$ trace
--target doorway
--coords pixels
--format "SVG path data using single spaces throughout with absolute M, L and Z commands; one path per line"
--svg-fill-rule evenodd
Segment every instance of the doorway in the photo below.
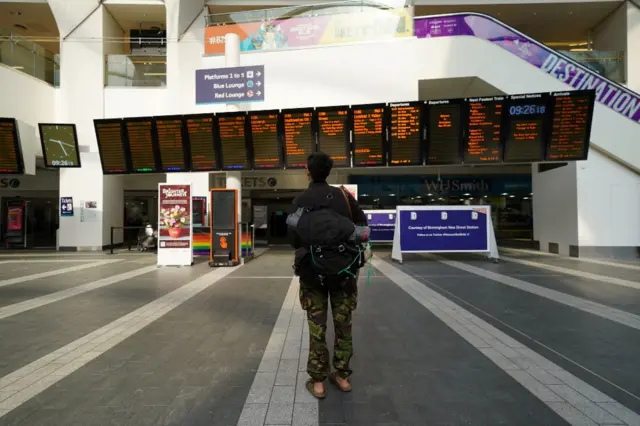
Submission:
M 59 207 L 57 198 L 33 198 L 11 197 L 2 197 L 2 202 L 0 207 L 1 213 L 0 239 L 4 240 L 7 229 L 8 217 L 8 207 L 11 202 L 19 200 L 25 202 L 26 248 L 55 249 L 57 245 L 57 232 L 59 224 Z

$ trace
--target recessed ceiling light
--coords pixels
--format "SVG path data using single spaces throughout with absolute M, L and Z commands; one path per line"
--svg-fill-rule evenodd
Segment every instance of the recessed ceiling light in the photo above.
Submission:
M 16 11 L 11 11 L 10 14 L 14 16 L 21 16 L 22 14 L 22 12 Z
M 15 24 L 14 27 L 20 29 L 25 30 L 25 31 L 29 29 L 25 26 L 20 24 Z

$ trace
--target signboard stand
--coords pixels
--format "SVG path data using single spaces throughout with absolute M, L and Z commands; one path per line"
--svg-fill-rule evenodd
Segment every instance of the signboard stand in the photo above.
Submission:
M 157 266 L 190 266 L 194 264 L 192 247 L 193 235 L 192 219 L 193 215 L 191 192 L 191 184 L 175 184 L 159 183 L 158 209 L 159 215 L 157 236 L 158 240 Z
M 236 266 L 241 263 L 239 241 L 238 202 L 238 191 L 235 189 L 210 189 L 210 225 L 211 229 L 210 258 L 209 265 L 212 267 L 227 267 Z
M 490 206 L 398 206 L 396 210 L 396 219 L 392 250 L 392 259 L 401 263 L 403 262 L 403 253 L 487 253 L 489 258 L 495 262 L 499 260 L 499 255 L 493 225 Z
M 371 243 L 391 243 L 394 241 L 396 214 L 396 210 L 365 210 L 364 212 L 367 218 L 368 224 L 371 230 L 371 234 L 370 239 Z

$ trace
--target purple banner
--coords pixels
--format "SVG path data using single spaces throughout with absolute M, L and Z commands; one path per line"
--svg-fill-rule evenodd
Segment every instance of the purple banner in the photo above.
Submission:
M 396 211 L 394 210 L 367 210 L 363 212 L 366 214 L 369 227 L 371 231 L 370 240 L 372 242 L 392 242 L 394 234 Z
M 525 60 L 536 67 L 578 90 L 592 89 L 596 91 L 596 99 L 599 103 L 636 122 L 640 122 L 640 96 L 634 92 L 627 89 L 594 72 L 572 60 L 522 34 L 518 33 L 496 20 L 487 16 L 476 14 L 460 14 L 435 17 L 415 18 L 414 23 L 415 36 L 420 38 L 456 36 L 474 36 L 488 41 Z

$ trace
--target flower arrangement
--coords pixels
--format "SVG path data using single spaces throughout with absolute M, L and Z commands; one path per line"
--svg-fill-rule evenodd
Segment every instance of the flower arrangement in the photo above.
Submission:
M 180 236 L 182 228 L 189 225 L 189 213 L 186 208 L 176 205 L 174 207 L 167 209 L 161 207 L 159 225 L 161 227 L 167 227 L 171 237 L 176 238 Z

